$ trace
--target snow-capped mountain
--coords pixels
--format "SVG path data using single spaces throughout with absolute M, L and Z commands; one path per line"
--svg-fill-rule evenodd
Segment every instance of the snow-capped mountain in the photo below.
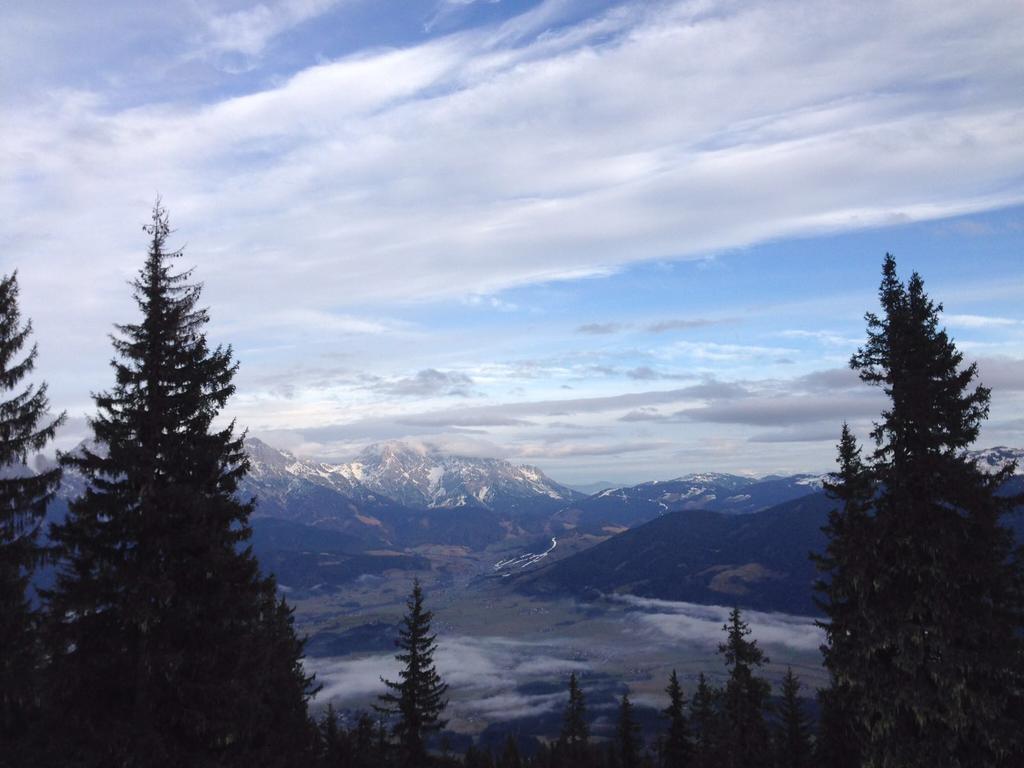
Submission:
M 1008 464 L 1016 462 L 1015 476 L 1024 476 L 1024 449 L 1018 449 L 999 446 L 992 448 L 967 452 L 967 457 L 974 459 L 980 469 L 991 474 L 999 471 Z
M 461 457 L 437 454 L 395 442 L 369 446 L 351 463 L 340 467 L 354 481 L 409 506 L 430 508 L 474 505 L 509 514 L 534 512 L 556 509 L 584 496 L 554 481 L 537 468 L 529 465 L 517 465 L 505 460 Z
M 271 448 L 261 441 L 251 438 L 246 445 L 252 461 L 252 477 L 262 485 L 275 478 L 279 482 L 297 478 L 326 487 L 360 501 L 382 496 L 405 507 L 419 509 L 478 507 L 504 515 L 528 515 L 552 512 L 584 496 L 553 481 L 537 468 L 495 459 L 483 459 L 444 455 L 427 451 L 399 442 L 390 442 L 369 446 L 351 463 L 331 464 L 297 459 L 293 454 Z

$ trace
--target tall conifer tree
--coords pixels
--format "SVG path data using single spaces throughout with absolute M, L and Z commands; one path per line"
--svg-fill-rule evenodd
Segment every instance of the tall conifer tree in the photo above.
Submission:
M 877 491 L 861 531 L 832 530 L 831 553 L 850 553 L 847 574 L 865 574 L 870 588 L 848 614 L 834 609 L 847 604 L 849 579 L 841 576 L 827 603 L 848 629 L 844 636 L 831 629 L 830 667 L 839 684 L 848 686 L 864 739 L 864 759 L 869 766 L 1002 766 L 1020 755 L 1020 725 L 1013 713 L 1020 711 L 1023 610 L 1021 559 L 1001 519 L 1019 501 L 996 494 L 1014 468 L 986 476 L 965 454 L 988 411 L 990 390 L 974 383 L 977 374 L 938 323 L 942 307 L 929 299 L 916 272 L 905 285 L 897 276 L 895 260 L 887 254 L 879 294 L 883 315 L 867 314 L 867 340 L 850 361 L 865 382 L 881 388 L 890 402 L 872 431 L 876 446 L 868 466 Z
M 641 728 L 634 718 L 631 704 L 628 693 L 624 693 L 620 703 L 616 731 L 618 750 L 618 755 L 622 768 L 638 768 L 640 761 L 640 755 L 642 743 Z
M 215 426 L 215 420 L 233 392 L 236 367 L 230 348 L 210 348 L 204 330 L 209 314 L 199 306 L 200 287 L 172 267 L 180 252 L 166 249 L 170 229 L 166 213 L 159 203 L 153 209 L 148 256 L 132 288 L 142 318 L 136 323 L 116 326 L 113 389 L 95 396 L 94 442 L 64 461 L 88 480 L 85 494 L 71 503 L 67 520 L 50 531 L 63 562 L 49 602 L 56 763 L 90 766 L 283 765 L 303 764 L 313 733 L 305 710 L 311 682 L 301 668 L 302 643 L 295 638 L 290 608 L 277 599 L 274 580 L 262 576 L 247 544 L 252 503 L 236 500 L 237 487 L 249 464 L 233 425 Z
M 389 690 L 379 697 L 382 703 L 376 710 L 396 717 L 392 731 L 397 738 L 400 752 L 400 764 L 405 768 L 419 768 L 428 764 L 427 739 L 429 735 L 442 729 L 446 723 L 441 716 L 447 704 L 445 697 L 448 687 L 441 679 L 434 664 L 433 655 L 437 648 L 436 635 L 431 634 L 432 613 L 424 608 L 424 597 L 420 582 L 416 578 L 407 605 L 407 610 L 399 634 L 398 645 L 401 651 L 395 657 L 403 664 L 398 681 L 382 680 Z
M 691 740 L 685 712 L 685 701 L 682 688 L 679 682 L 676 672 L 673 668 L 668 685 L 665 690 L 669 697 L 669 706 L 661 712 L 668 720 L 668 729 L 662 748 L 661 762 L 663 768 L 688 768 L 692 758 L 693 746 Z
M 524 764 L 519 748 L 516 736 L 510 733 L 506 739 L 502 752 L 496 763 L 497 768 L 523 768 Z
M 830 686 L 820 694 L 822 707 L 821 732 L 816 751 L 818 758 L 838 767 L 859 765 L 859 757 L 864 736 L 857 713 L 856 700 L 861 687 L 867 680 L 866 675 L 851 675 L 855 647 L 860 634 L 858 627 L 861 607 L 870 604 L 873 599 L 873 564 L 868 554 L 875 550 L 870 537 L 874 535 L 871 508 L 876 486 L 870 467 L 862 460 L 861 449 L 848 425 L 844 422 L 838 447 L 838 471 L 831 474 L 824 484 L 825 492 L 841 505 L 830 511 L 827 524 L 823 529 L 828 541 L 824 553 L 812 553 L 811 558 L 826 578 L 816 581 L 815 588 L 819 595 L 814 599 L 827 618 L 816 623 L 826 632 L 826 643 L 821 647 L 824 663 L 830 674 Z
M 722 697 L 722 747 L 726 766 L 733 768 L 757 768 L 770 763 L 770 743 L 765 713 L 771 691 L 770 684 L 756 674 L 757 669 L 769 661 L 754 640 L 748 640 L 751 631 L 738 608 L 733 608 L 723 629 L 727 634 L 727 641 L 718 647 L 730 672 Z
M 589 738 L 589 727 L 587 723 L 585 698 L 576 675 L 573 671 L 569 680 L 569 699 L 564 714 L 559 743 L 569 766 L 585 766 L 588 760 Z
M 799 697 L 800 683 L 790 666 L 783 679 L 782 696 L 778 714 L 778 721 L 775 728 L 775 748 L 776 758 L 775 763 L 777 768 L 810 768 L 812 755 L 811 731 L 808 719 Z
M 814 747 L 814 765 L 832 768 L 861 768 L 863 762 L 861 758 L 861 739 L 855 727 L 859 714 L 852 706 L 852 699 L 843 688 L 838 685 L 833 677 L 829 687 L 819 690 L 818 694 L 819 706 L 819 718 Z
M 22 323 L 18 302 L 18 286 L 16 274 L 0 278 L 0 755 L 12 755 L 24 736 L 37 694 L 39 658 L 37 639 L 37 617 L 27 591 L 33 571 L 43 559 L 44 551 L 39 535 L 47 507 L 60 481 L 61 469 L 53 468 L 37 473 L 28 468 L 30 457 L 48 445 L 64 417 L 48 418 L 47 386 L 22 383 L 34 369 L 37 353 L 35 345 L 25 350 L 32 332 L 31 322 Z
M 694 768 L 709 768 L 720 764 L 718 753 L 720 727 L 719 708 L 721 692 L 708 683 L 702 671 L 698 678 L 698 683 L 690 704 L 691 714 L 690 718 L 695 734 L 694 740 L 693 761 Z

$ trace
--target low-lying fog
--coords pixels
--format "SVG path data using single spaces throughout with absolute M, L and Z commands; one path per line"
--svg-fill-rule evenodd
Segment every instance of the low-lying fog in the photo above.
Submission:
M 725 668 L 717 651 L 730 608 L 615 595 L 597 603 L 519 601 L 508 604 L 490 602 L 480 612 L 485 616 L 471 621 L 453 610 L 439 610 L 435 624 L 439 647 L 435 658 L 440 674 L 450 686 L 448 716 L 455 731 L 478 732 L 490 725 L 518 723 L 518 727 L 538 735 L 549 729 L 564 706 L 566 681 L 571 671 L 580 675 L 592 712 L 610 714 L 616 697 L 628 688 L 636 705 L 659 709 L 665 706 L 663 690 L 670 670 L 676 667 L 688 696 L 702 670 L 713 682 L 721 682 Z M 818 650 L 825 636 L 810 617 L 750 611 L 743 614 L 755 638 L 771 660 L 764 673 L 775 684 L 789 664 L 805 682 L 806 696 L 825 681 Z M 377 652 L 307 658 L 307 665 L 322 686 L 315 703 L 348 710 L 369 709 L 384 688 L 380 678 L 397 679 L 399 666 L 391 652 Z

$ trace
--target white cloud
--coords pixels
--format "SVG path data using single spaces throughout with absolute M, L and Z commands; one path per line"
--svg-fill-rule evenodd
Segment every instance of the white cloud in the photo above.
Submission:
M 1012 327 L 1021 325 L 1021 321 L 1017 319 L 969 314 L 942 314 L 942 320 L 947 326 L 971 329 L 980 329 Z
M 711 13 L 700 3 L 657 3 L 509 48 L 507 33 L 466 32 L 411 48 L 368 53 L 307 69 L 276 88 L 198 108 L 154 104 L 113 113 L 87 94 L 63 94 L 8 119 L 1 200 L 7 211 L 2 235 L 23 245 L 5 258 L 64 264 L 83 277 L 103 280 L 139 247 L 131 222 L 140 220 L 154 189 L 162 190 L 208 282 L 234 283 L 243 271 L 251 289 L 232 312 L 283 294 L 298 295 L 318 309 L 342 296 L 345 301 L 491 293 L 514 284 L 603 272 L 632 260 L 691 255 L 779 236 L 972 211 L 1022 198 L 1015 181 L 1024 162 L 1016 86 L 1024 57 L 1024 22 L 1011 3 L 856 5 L 821 2 L 723 6 Z M 262 16 L 297 18 L 321 4 L 293 3 L 235 19 L 234 47 L 254 51 L 273 25 Z M 90 271 L 65 261 L 73 241 Z M 929 51 L 942 50 L 941 67 Z
M 253 426 L 283 428 L 342 423 L 341 440 L 410 434 L 395 419 L 418 415 L 401 405 L 385 408 L 355 381 L 336 388 L 329 371 L 315 371 L 326 338 L 341 337 L 363 360 L 375 357 L 375 340 L 404 338 L 391 356 L 418 352 L 414 329 L 366 310 L 388 301 L 392 308 L 451 298 L 504 311 L 516 308 L 494 294 L 511 287 L 564 278 L 609 274 L 639 260 L 689 258 L 772 239 L 974 212 L 1024 200 L 1021 82 L 1024 77 L 1024 18 L 1012 0 L 913 2 L 633 2 L 569 25 L 570 2 L 546 2 L 502 24 L 397 48 L 366 50 L 283 77 L 249 81 L 246 93 L 190 102 L 150 88 L 150 99 L 126 108 L 112 91 L 54 90 L 5 110 L 0 166 L 0 269 L 20 268 L 25 313 L 34 318 L 57 406 L 85 410 L 88 392 L 109 384 L 107 331 L 134 311 L 123 285 L 140 263 L 145 241 L 138 230 L 157 191 L 162 191 L 219 330 L 248 354 L 242 377 L 295 367 L 303 358 L 320 389 L 285 380 L 271 393 L 242 389 L 234 404 Z M 736 332 L 648 351 L 634 361 L 585 360 L 537 365 L 536 377 L 583 376 L 583 362 L 642 377 L 680 375 L 675 359 L 699 370 L 746 365 L 736 376 L 771 376 L 803 352 Z M 237 13 L 210 14 L 205 46 L 246 57 L 268 56 L 276 38 L 334 7 L 328 0 L 268 1 Z M 530 390 L 527 403 L 463 412 L 454 428 L 500 427 L 566 412 L 616 414 L 686 399 L 682 390 L 557 401 L 552 391 Z M 481 375 L 448 350 L 373 373 L 384 381 L 423 385 L 414 371 L 459 371 L 496 402 L 517 399 L 509 379 L 529 376 L 529 366 Z M 642 433 L 637 422 L 612 437 L 555 444 L 531 434 L 509 451 L 565 459 L 633 446 L 638 467 L 666 433 Z M 585 330 L 695 330 L 719 321 L 597 317 Z M 730 424 L 778 421 L 721 403 L 703 414 L 723 426 L 714 436 L 736 446 Z M 567 346 L 615 339 L 567 331 L 596 317 L 589 313 L 566 324 Z M 824 405 L 803 399 L 803 418 L 833 418 Z M 308 435 L 307 444 L 338 450 L 325 435 Z M 974 315 L 950 315 L 946 321 L 979 328 Z M 477 339 L 476 358 L 499 354 Z M 781 419 L 784 403 L 766 399 Z M 589 394 L 609 392 L 588 380 Z
M 231 52 L 253 57 L 260 55 L 271 39 L 289 29 L 324 13 L 338 4 L 339 0 L 278 0 L 269 2 L 262 2 L 247 8 L 224 13 L 209 13 L 205 15 L 206 33 L 203 45 L 206 50 L 212 52 Z M 198 4 L 197 9 L 202 10 L 203 6 Z

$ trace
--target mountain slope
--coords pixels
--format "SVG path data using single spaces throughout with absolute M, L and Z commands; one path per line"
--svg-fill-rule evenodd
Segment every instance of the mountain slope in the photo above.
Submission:
M 351 463 L 337 466 L 336 471 L 373 492 L 383 494 L 405 505 L 416 508 L 449 508 L 465 506 L 477 506 L 510 516 L 542 514 L 553 511 L 584 496 L 553 481 L 537 468 L 526 465 L 515 465 L 505 460 L 460 457 L 434 454 L 396 441 L 369 446 Z
M 797 475 L 789 477 L 768 477 L 759 479 L 727 474 L 706 473 L 691 475 L 668 481 L 653 481 L 630 487 L 608 489 L 576 502 L 558 513 L 553 520 L 552 532 L 557 532 L 559 527 L 581 533 L 600 535 L 645 523 L 667 513 L 683 510 L 710 510 L 730 514 L 747 514 L 760 511 L 786 501 L 815 493 L 821 489 L 820 477 L 813 475 Z
M 625 593 L 646 597 L 702 603 L 735 604 L 756 610 L 775 610 L 805 614 L 815 612 L 809 589 L 816 575 L 807 553 L 822 547 L 825 539 L 820 531 L 832 504 L 823 493 L 815 493 L 755 514 L 739 516 L 706 510 L 685 510 L 668 513 L 560 561 L 515 578 L 514 588 L 533 595 L 593 595 L 599 593 Z
M 256 439 L 248 439 L 246 446 L 252 460 L 251 477 L 255 482 L 270 485 L 297 478 L 331 489 L 357 501 L 365 502 L 372 497 L 383 496 L 404 507 L 418 509 L 448 508 L 474 506 L 504 515 L 533 515 L 553 511 L 584 497 L 580 494 L 552 480 L 536 467 L 513 464 L 505 460 L 458 457 L 427 452 L 399 442 L 391 442 L 369 446 L 351 463 L 333 464 L 298 459 L 288 452 L 276 450 Z
M 732 605 L 758 610 L 814 615 L 819 612 L 814 604 L 812 586 L 817 575 L 808 553 L 823 551 L 826 539 L 821 531 L 835 502 L 820 492 L 785 502 L 756 514 L 735 516 L 707 510 L 673 511 L 576 554 L 509 579 L 514 589 L 533 595 L 572 595 L 580 597 L 618 593 L 669 600 Z M 1024 542 L 1024 509 L 1009 516 L 1005 523 L 1015 531 L 1018 541 Z M 1024 492 L 1024 477 L 1016 476 L 1008 482 L 1005 493 Z

